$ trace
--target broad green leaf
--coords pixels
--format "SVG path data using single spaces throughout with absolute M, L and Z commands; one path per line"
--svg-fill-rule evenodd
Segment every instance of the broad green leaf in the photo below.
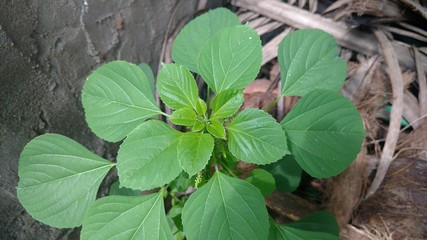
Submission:
M 228 147 L 222 152 L 221 153 L 224 160 L 225 160 L 224 164 L 228 164 L 227 165 L 230 169 L 234 169 L 236 168 L 239 161 L 239 159 L 238 159 L 229 151 Z
M 137 66 L 144 72 L 144 73 L 149 83 L 150 87 L 150 88 L 152 91 L 153 96 L 155 92 L 155 78 L 153 72 L 151 68 L 148 64 L 144 63 L 142 63 Z
M 268 240 L 286 240 L 285 236 L 280 230 L 280 225 L 279 225 L 275 222 L 272 220 L 270 220 L 270 222 L 269 235 Z
M 123 61 L 114 61 L 97 68 L 88 78 L 84 86 L 82 94 L 82 102 L 84 109 L 87 122 L 92 131 L 98 136 L 108 141 L 116 142 L 122 139 L 145 120 L 161 113 L 156 103 L 148 80 L 143 71 L 136 65 Z
M 209 134 L 199 133 L 193 133 L 189 132 L 182 135 L 179 141 L 178 148 L 178 159 L 181 165 L 182 169 L 186 172 L 191 176 L 194 175 L 204 168 L 208 162 L 212 153 L 214 146 L 214 141 L 213 137 Z
M 240 90 L 225 90 L 214 97 L 211 103 L 214 118 L 215 117 L 220 118 L 224 118 L 229 117 L 239 110 L 239 109 L 243 103 L 244 99 L 243 94 Z
M 295 228 L 302 229 L 308 231 L 314 231 L 326 233 L 333 235 L 338 236 L 339 232 L 339 228 L 337 222 L 335 218 L 330 212 L 326 211 L 318 211 L 304 217 L 297 221 L 289 224 L 287 224 L 287 226 Z
M 190 196 L 183 209 L 182 216 L 182 221 L 184 228 L 184 232 L 189 240 L 198 239 L 227 239 L 240 240 L 255 239 L 260 240 L 267 239 L 269 227 L 268 213 L 262 196 L 257 188 L 248 182 L 235 178 L 230 177 L 217 171 L 209 182 L 195 192 Z
M 269 236 L 269 240 L 305 240 L 309 239 L 322 240 L 339 240 L 338 236 L 326 233 L 320 232 L 304 231 L 306 230 L 289 227 L 285 225 L 271 224 L 270 229 Z
M 181 108 L 173 112 L 169 118 L 170 121 L 176 125 L 186 126 L 191 127 L 197 122 L 197 117 L 196 113 L 193 109 L 186 107 L 182 108 Z
M 221 29 L 241 24 L 236 15 L 229 10 L 224 8 L 217 8 L 194 19 L 185 26 L 178 35 L 174 42 L 172 49 L 172 57 L 174 62 L 184 65 L 192 71 L 198 73 L 197 64 L 197 60 L 200 54 L 200 52 L 205 43 L 217 32 Z
M 261 164 L 266 164 L 274 162 L 278 160 L 288 153 L 285 134 L 276 120 L 267 113 L 258 109 L 245 109 L 237 115 L 228 127 L 228 136 L 229 140 L 228 144 L 230 152 L 238 158 L 246 162 Z
M 17 195 L 20 202 L 26 210 L 35 219 L 41 222 L 57 228 L 69 228 L 76 227 L 82 224 L 83 218 L 91 204 L 95 201 L 97 191 L 103 179 L 114 164 L 94 154 L 78 143 L 73 140 L 61 135 L 55 134 L 45 134 L 35 138 L 26 145 L 20 157 L 18 171 L 19 181 L 17 189 Z
M 324 90 L 315 90 L 302 97 L 287 116 L 281 122 L 282 127 L 285 131 L 288 138 L 288 146 L 294 158 L 303 169 L 312 176 L 318 178 L 324 178 L 334 176 L 343 171 L 356 157 L 359 152 L 365 133 L 361 117 L 354 105 L 347 99 L 334 91 Z
M 198 132 L 204 129 L 205 128 L 205 124 L 202 122 L 196 122 L 194 126 L 193 127 L 192 131 L 194 132 Z
M 150 195 L 140 196 L 108 196 L 97 200 L 90 209 L 83 223 L 81 235 L 81 240 L 102 239 L 115 239 L 126 240 L 149 239 L 170 240 L 174 239 L 168 224 L 164 208 L 162 194 L 155 193 Z
M 207 129 L 209 133 L 216 137 L 223 139 L 225 139 L 226 135 L 224 127 L 218 120 L 210 120 L 209 123 L 206 124 L 206 129 Z
M 255 186 L 259 189 L 261 193 L 264 197 L 269 195 L 276 189 L 275 180 L 271 173 L 270 173 L 263 169 L 254 169 L 246 180 L 247 181 Z
M 202 49 L 198 61 L 198 69 L 200 74 L 211 89 L 217 94 L 225 90 L 230 89 L 239 90 L 244 88 L 255 79 L 260 70 L 262 57 L 262 48 L 260 38 L 255 31 L 247 25 L 245 26 L 236 26 L 223 29 L 214 35 L 205 45 Z
M 338 225 L 333 215 L 328 212 L 324 211 L 319 211 L 302 218 L 295 222 L 285 225 L 281 225 L 273 223 L 270 228 L 270 234 L 269 239 L 274 240 L 304 240 L 308 239 L 331 240 L 339 240 L 339 230 Z
M 158 76 L 157 81 L 157 89 L 159 93 L 160 97 L 164 103 L 173 109 L 177 109 L 185 107 L 196 109 L 196 104 L 197 106 L 199 100 L 198 95 L 198 89 L 194 77 L 188 69 L 182 65 L 174 64 L 164 64 Z
M 278 56 L 281 72 L 282 89 L 281 90 L 282 96 L 302 96 L 315 89 L 327 89 L 337 91 L 341 88 L 347 76 L 346 67 L 346 62 L 338 56 L 338 50 L 336 42 L 331 35 L 321 30 L 313 29 L 303 29 L 294 32 L 285 37 L 279 45 Z
M 302 171 L 302 169 L 299 165 L 291 155 L 285 155 L 282 159 L 274 163 L 262 166 L 262 168 L 270 172 L 273 176 L 275 180 L 277 190 L 284 192 L 292 192 L 296 190 L 300 183 Z
M 109 190 L 109 195 L 114 195 L 131 196 L 140 196 L 141 194 L 141 192 L 137 190 L 133 190 L 125 187 L 120 187 L 120 183 L 119 180 L 117 180 L 110 185 Z
M 173 129 L 168 125 L 163 122 L 156 120 L 150 120 L 142 124 L 128 135 L 122 144 L 118 153 L 117 164 L 118 173 L 122 185 L 132 189 L 147 190 L 167 184 L 178 176 L 182 170 L 177 157 L 178 152 L 177 147 L 181 133 Z
M 205 114 L 207 110 L 207 106 L 205 102 L 201 99 L 199 98 L 197 103 L 196 105 L 196 109 L 195 109 L 198 114 L 200 115 L 204 115 Z

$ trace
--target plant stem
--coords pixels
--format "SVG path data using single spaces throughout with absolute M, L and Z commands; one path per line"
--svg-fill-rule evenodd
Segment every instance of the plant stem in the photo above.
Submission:
M 213 164 L 215 167 L 215 169 L 218 163 L 216 154 L 217 154 L 214 148 L 214 151 L 213 151 L 211 159 L 213 160 Z
M 169 183 L 168 185 L 161 187 L 159 191 L 159 195 L 160 193 L 164 199 L 165 196 L 165 193 L 168 192 L 167 189 L 169 187 Z
M 207 86 L 207 94 L 206 98 L 207 114 L 209 120 L 210 118 L 210 110 L 209 112 L 210 108 L 210 88 L 211 87 Z
M 283 97 L 277 97 L 275 100 L 266 107 L 263 109 L 263 111 L 268 112 L 273 106 L 277 104 L 277 102 Z
M 225 164 L 220 165 L 232 176 L 236 178 L 239 178 L 233 173 L 235 172 L 231 171 L 231 169 Z
M 161 111 L 159 112 L 158 113 L 168 118 L 170 118 L 170 115 L 165 113 Z

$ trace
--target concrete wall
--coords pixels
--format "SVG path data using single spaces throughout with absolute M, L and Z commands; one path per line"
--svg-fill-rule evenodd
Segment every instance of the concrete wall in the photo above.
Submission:
M 0 239 L 68 239 L 68 231 L 53 229 L 35 221 L 25 211 L 16 198 L 18 159 L 24 145 L 34 137 L 47 132 L 62 134 L 74 139 L 98 154 L 107 158 L 114 156 L 117 146 L 106 143 L 94 136 L 85 123 L 80 98 L 80 94 L 84 81 L 93 69 L 103 63 L 117 59 L 123 59 L 136 63 L 145 62 L 155 69 L 158 65 L 161 46 L 168 22 L 176 1 L 171 0 L 16 0 L 0 0 Z M 178 10 L 173 27 L 180 20 L 194 12 L 197 0 L 184 0 Z

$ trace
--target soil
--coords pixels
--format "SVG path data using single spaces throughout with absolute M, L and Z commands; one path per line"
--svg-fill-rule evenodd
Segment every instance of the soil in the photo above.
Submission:
M 158 66 L 163 39 L 168 28 L 169 17 L 174 9 L 175 1 L 162 0 L 156 1 L 137 1 L 131 0 L 109 1 L 63 0 L 20 0 L 16 1 L 0 1 L 0 159 L 0 239 L 8 240 L 17 239 L 67 239 L 71 231 L 51 228 L 32 219 L 19 204 L 16 195 L 18 160 L 24 145 L 36 136 L 47 132 L 63 134 L 79 142 L 96 153 L 108 159 L 113 159 L 117 146 L 100 140 L 87 128 L 80 101 L 80 93 L 84 82 L 89 73 L 99 65 L 112 60 L 121 59 L 135 63 L 146 62 L 156 71 Z M 184 18 L 191 16 L 195 10 L 197 1 L 191 0 L 182 2 L 177 10 L 172 27 Z

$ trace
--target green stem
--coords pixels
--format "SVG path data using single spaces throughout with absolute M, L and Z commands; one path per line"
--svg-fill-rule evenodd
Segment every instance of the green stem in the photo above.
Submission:
M 168 118 L 170 118 L 170 115 L 160 111 L 159 114 L 160 114 Z
M 222 167 L 232 176 L 236 178 L 239 178 L 233 173 L 235 172 L 232 172 L 230 168 L 225 164 L 222 164 Z
M 160 188 L 159 193 L 160 194 L 164 197 L 165 197 L 165 193 L 169 192 L 167 190 L 167 189 L 169 186 L 169 184 Z
M 281 98 L 282 97 L 279 97 L 277 98 L 271 103 L 269 105 L 262 110 L 266 112 L 267 112 L 273 107 L 274 107 Z
M 215 166 L 215 172 L 218 171 L 219 171 L 217 164 L 215 164 L 214 168 Z
M 176 194 L 170 194 L 171 197 L 178 202 L 182 201 L 181 200 L 180 198 L 179 200 L 179 198 L 174 195 Z
M 207 86 L 207 94 L 206 98 L 207 114 L 209 120 L 210 117 L 210 88 L 211 87 Z
M 214 166 L 215 166 L 215 169 L 217 167 L 217 163 L 218 163 L 216 154 L 217 154 L 215 150 L 215 148 L 212 154 L 212 155 L 211 159 L 214 161 L 212 161 Z

